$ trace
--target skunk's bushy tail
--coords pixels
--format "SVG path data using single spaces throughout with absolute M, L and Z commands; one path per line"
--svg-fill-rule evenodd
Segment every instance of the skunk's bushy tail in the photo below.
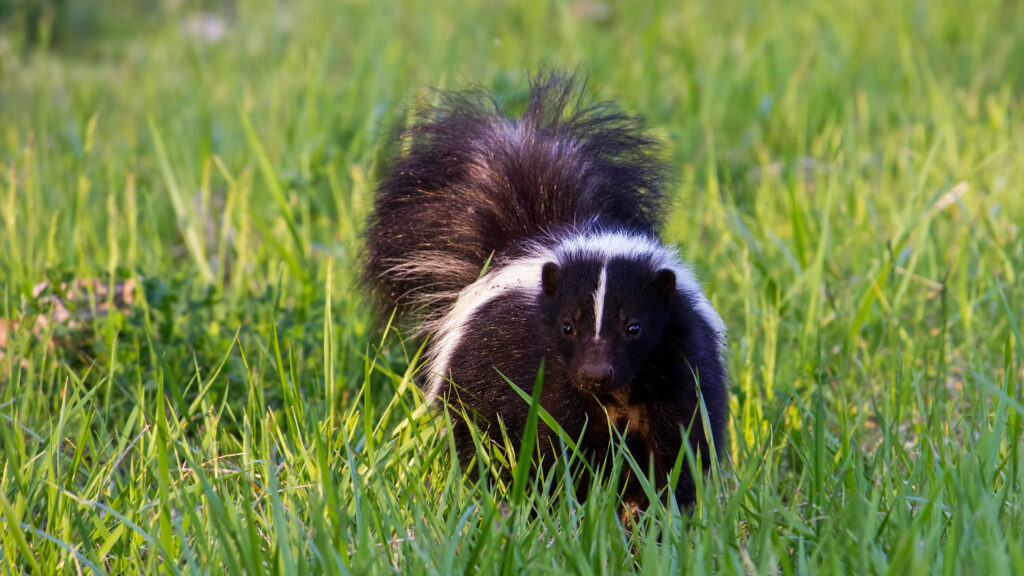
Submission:
M 488 261 L 499 266 L 506 251 L 521 242 L 567 226 L 590 224 L 621 227 L 654 234 L 661 220 L 667 171 L 660 144 L 642 131 L 636 119 L 607 103 L 586 103 L 581 83 L 571 76 L 544 74 L 532 77 L 529 105 L 519 120 L 506 117 L 492 95 L 482 90 L 444 92 L 438 105 L 421 111 L 417 120 L 398 135 L 399 156 L 378 186 L 367 232 L 367 259 L 363 278 L 377 295 L 381 310 L 417 311 L 428 321 L 446 313 L 461 290 L 475 281 Z

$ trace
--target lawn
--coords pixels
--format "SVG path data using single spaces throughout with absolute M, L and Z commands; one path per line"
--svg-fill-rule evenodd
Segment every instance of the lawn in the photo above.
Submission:
M 1024 573 L 1024 5 L 1013 1 L 657 2 L 342 1 L 0 0 L 0 574 L 523 573 Z M 564 465 L 547 474 L 504 474 L 530 446 L 481 447 L 473 470 L 459 469 L 442 415 L 427 409 L 413 379 L 419 347 L 406 326 L 378 327 L 356 280 L 363 222 L 388 155 L 385 137 L 432 88 L 484 84 L 512 111 L 522 109 L 528 73 L 544 65 L 583 72 L 593 99 L 615 99 L 668 144 L 677 175 L 666 237 L 690 259 L 729 329 L 732 394 L 728 456 L 700 486 L 699 503 L 692 512 L 658 504 L 634 518 L 623 517 L 614 485 L 595 486 L 580 500 Z M 620 455 L 616 469 L 640 465 Z

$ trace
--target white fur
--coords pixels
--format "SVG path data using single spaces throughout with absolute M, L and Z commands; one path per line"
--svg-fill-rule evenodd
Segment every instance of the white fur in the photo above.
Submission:
M 489 272 L 476 282 L 461 291 L 451 310 L 434 325 L 425 325 L 424 329 L 433 334 L 434 341 L 431 345 L 425 369 L 427 373 L 427 387 L 426 396 L 429 401 L 441 393 L 448 374 L 451 358 L 460 341 L 466 324 L 477 310 L 496 296 L 506 292 L 516 290 L 533 292 L 539 289 L 541 269 L 551 259 L 538 256 L 529 256 L 525 258 L 514 260 L 506 265 Z
M 468 321 L 476 311 L 498 295 L 511 291 L 539 294 L 540 289 L 541 269 L 546 262 L 555 262 L 561 265 L 570 259 L 587 258 L 600 259 L 603 264 L 595 296 L 596 339 L 603 313 L 604 295 L 606 284 L 606 265 L 609 260 L 619 258 L 649 261 L 653 269 L 671 269 L 676 277 L 677 291 L 690 299 L 696 311 L 717 332 L 721 353 L 725 352 L 725 327 L 719 315 L 711 305 L 689 267 L 683 263 L 676 252 L 645 235 L 623 231 L 592 230 L 561 237 L 554 236 L 530 245 L 525 255 L 500 265 L 460 292 L 451 310 L 437 321 L 428 323 L 422 328 L 433 335 L 434 341 L 429 347 L 425 369 L 427 378 L 426 397 L 430 401 L 442 394 L 449 374 L 451 359 L 460 342 Z
M 602 323 L 605 297 L 606 297 L 607 275 L 607 262 L 605 261 L 602 265 L 599 275 L 597 288 L 594 293 L 595 327 L 594 341 L 597 342 L 600 338 L 600 331 Z
M 665 246 L 648 236 L 624 231 L 613 231 L 577 235 L 568 237 L 555 248 L 555 252 L 565 257 L 571 255 L 593 255 L 607 261 L 614 258 L 641 259 L 649 258 L 653 269 L 671 269 L 676 276 L 677 290 L 690 298 L 697 312 L 723 339 L 726 332 L 724 323 L 704 294 L 701 286 L 688 266 L 682 262 L 677 252 Z

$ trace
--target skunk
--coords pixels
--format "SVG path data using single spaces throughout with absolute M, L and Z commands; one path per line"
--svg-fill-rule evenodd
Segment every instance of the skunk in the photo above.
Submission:
M 659 143 L 640 128 L 637 120 L 608 103 L 587 103 L 577 79 L 550 73 L 531 77 L 529 104 L 518 120 L 505 115 L 494 97 L 482 89 L 442 92 L 438 106 L 428 107 L 397 138 L 398 155 L 378 185 L 367 229 L 364 277 L 385 316 L 393 310 L 419 321 L 417 335 L 426 339 L 425 363 L 419 374 L 428 401 L 440 400 L 465 408 L 484 429 L 501 421 L 514 441 L 523 430 L 529 406 L 504 379 L 530 392 L 544 363 L 540 403 L 595 463 L 607 455 L 614 428 L 623 434 L 627 448 L 644 470 L 652 469 L 659 489 L 667 484 L 685 438 L 707 469 L 713 445 L 720 456 L 725 444 L 728 404 L 725 327 L 690 270 L 675 251 L 661 243 L 656 232 L 665 212 L 668 171 Z M 685 465 L 673 492 L 681 505 L 691 506 L 695 500 L 694 481 Z M 475 452 L 468 426 L 461 422 L 453 431 L 460 458 L 466 463 Z M 624 498 L 640 507 L 647 502 L 635 479 L 625 479 Z M 537 439 L 553 453 L 559 439 L 541 423 Z M 699 396 L 706 405 L 708 422 L 702 421 Z

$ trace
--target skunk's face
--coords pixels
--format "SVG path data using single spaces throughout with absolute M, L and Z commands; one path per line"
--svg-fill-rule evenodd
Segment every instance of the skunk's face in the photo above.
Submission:
M 669 269 L 653 270 L 647 263 L 621 258 L 606 261 L 582 259 L 558 264 L 551 262 L 544 265 L 542 271 L 542 308 L 551 349 L 557 354 L 569 373 L 573 383 L 582 392 L 601 395 L 613 392 L 631 384 L 637 372 L 648 360 L 660 341 L 669 317 L 671 303 L 676 294 L 676 276 Z

